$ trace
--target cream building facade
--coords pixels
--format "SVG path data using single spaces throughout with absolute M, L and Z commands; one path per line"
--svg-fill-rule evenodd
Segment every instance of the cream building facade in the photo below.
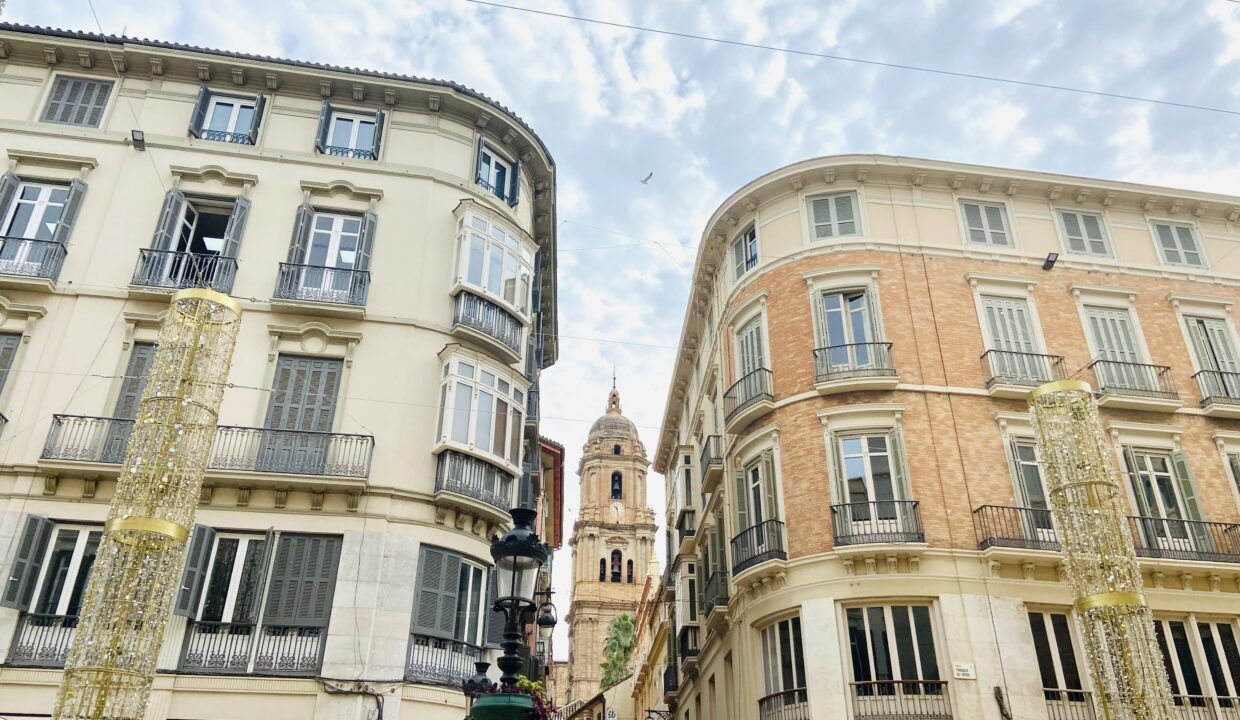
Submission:
M 366 718 L 381 704 L 384 717 L 460 718 L 465 704 L 459 686 L 478 659 L 493 659 L 500 629 L 491 614 L 489 538 L 506 527 L 509 507 L 543 502 L 542 470 L 556 463 L 555 448 L 538 437 L 538 377 L 556 359 L 555 166 L 544 144 L 518 116 L 483 95 L 453 83 L 125 38 L 0 24 L 0 407 L 7 422 L 0 433 L 0 716 L 41 716 L 49 712 L 162 314 L 175 288 L 206 285 L 239 299 L 245 313 L 176 607 L 165 638 L 149 718 Z M 555 527 L 554 508 L 542 508 L 547 528 Z
M 633 422 L 622 414 L 619 391 L 614 386 L 609 394 L 605 413 L 591 426 L 580 463 L 580 510 L 569 541 L 573 555 L 573 582 L 571 607 L 568 616 L 570 644 L 569 670 L 569 700 L 586 700 L 600 692 L 604 643 L 612 620 L 620 614 L 636 615 L 643 590 L 646 572 L 654 553 L 655 517 L 647 502 L 647 455 Z
M 1024 396 L 1042 382 L 1074 375 L 1093 384 L 1131 509 L 1130 523 L 1180 718 L 1228 718 L 1240 707 L 1240 357 L 1234 306 L 1240 298 L 1240 198 L 1051 174 L 886 156 L 822 157 L 775 170 L 740 188 L 713 214 L 704 230 L 654 468 L 667 478 L 666 526 L 674 528 L 664 582 L 675 612 L 666 620 L 668 662 L 637 677 L 636 697 L 657 686 L 664 705 L 683 720 L 1009 719 L 1093 720 L 1095 714 Z

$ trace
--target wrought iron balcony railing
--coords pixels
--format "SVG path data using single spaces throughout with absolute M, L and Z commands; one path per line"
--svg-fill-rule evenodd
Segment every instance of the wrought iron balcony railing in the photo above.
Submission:
M 682 543 L 688 538 L 695 536 L 696 528 L 696 512 L 692 509 L 688 509 L 680 511 L 677 523 L 678 539 Z
M 736 575 L 753 566 L 774 559 L 787 559 L 784 541 L 784 523 L 777 520 L 767 520 L 750 527 L 735 536 L 731 541 L 732 559 L 733 563 L 732 574 Z
M 896 500 L 848 503 L 830 506 L 835 546 L 883 543 L 908 543 L 925 542 L 925 537 L 919 514 L 918 501 Z
M 1240 372 L 1234 372 L 1214 370 L 1202 370 L 1192 376 L 1197 381 L 1202 399 L 1201 404 L 1205 406 L 1217 403 L 1234 404 L 1240 404 Z
M 512 507 L 512 486 L 514 479 L 512 475 L 489 463 L 469 455 L 452 450 L 446 450 L 439 454 L 435 490 L 456 493 L 488 504 L 500 510 L 507 511 Z
M 700 460 L 701 472 L 706 473 L 713 469 L 722 469 L 724 460 L 722 446 L 722 437 L 718 435 L 711 435 L 704 438 L 700 455 Z
M 521 353 L 523 326 L 518 318 L 500 305 L 464 289 L 455 296 L 454 324 L 469 328 L 496 340 L 517 355 Z
M 1009 351 L 991 349 L 982 354 L 981 358 L 984 368 L 988 375 L 987 388 L 997 385 L 1035 386 L 1048 382 L 1065 378 L 1064 357 L 1056 355 Z
M 1240 563 L 1240 524 L 1130 516 L 1129 523 L 1137 555 L 1143 557 L 1185 560 Z
M 759 720 L 811 720 L 808 704 L 807 688 L 797 688 L 771 694 L 758 700 Z
M 980 550 L 995 547 L 1019 548 L 1036 550 L 1057 551 L 1061 549 L 1055 533 L 1051 510 L 1007 506 L 985 505 L 976 509 L 973 514 Z
M 344 146 L 333 146 L 329 145 L 324 148 L 326 154 L 332 156 L 371 160 L 376 159 L 374 151 L 370 149 L 364 149 L 352 148 Z
M 352 269 L 287 263 L 279 263 L 276 285 L 273 296 L 279 299 L 346 305 L 362 306 L 366 304 L 370 279 L 369 271 Z
M 860 377 L 890 377 L 896 375 L 891 352 L 892 344 L 885 342 L 872 342 L 835 345 L 814 349 L 813 354 L 816 378 L 816 382 L 821 383 Z
M 119 463 L 123 461 L 126 448 L 133 429 L 134 420 L 129 419 L 55 414 L 52 418 L 52 422 L 41 457 L 47 459 L 105 463 Z
M 682 626 L 678 632 L 679 657 L 682 663 L 688 658 L 692 658 L 697 656 L 699 652 L 699 628 L 696 626 Z
M 1172 717 L 1178 720 L 1240 720 L 1240 697 L 1229 696 L 1181 695 L 1173 695 Z
M 475 673 L 474 663 L 483 659 L 483 648 L 457 640 L 412 633 L 406 666 L 405 679 L 410 682 L 448 686 L 454 688 L 460 688 L 461 684 Z
M 321 667 L 323 650 L 327 634 L 326 627 L 263 625 L 258 636 L 254 659 L 254 672 L 258 674 L 301 675 L 317 675 Z
M 65 246 L 59 242 L 4 236 L 0 236 L 0 274 L 5 275 L 48 279 L 56 281 L 67 253 Z
M 674 695 L 678 692 L 678 678 L 677 667 L 670 663 L 665 669 L 663 675 L 663 691 L 665 696 Z
M 188 288 L 209 288 L 226 294 L 231 292 L 237 271 L 237 259 L 218 255 L 151 249 L 142 249 L 130 284 L 137 286 L 153 287 L 172 290 Z
M 231 132 L 219 130 L 203 129 L 200 133 L 201 138 L 205 140 L 235 144 L 243 144 L 248 145 L 253 144 L 249 133 Z
M 1158 399 L 1175 400 L 1179 397 L 1171 377 L 1170 368 L 1166 366 L 1096 359 L 1086 367 L 1094 372 L 1098 391 L 1103 395 L 1118 395 Z
M 709 576 L 703 590 L 703 615 L 709 617 L 716 607 L 727 607 L 729 600 L 728 573 L 724 571 L 716 571 Z
M 773 391 L 772 372 L 765 368 L 760 368 L 743 376 L 724 393 L 724 406 L 725 416 L 730 419 L 746 408 L 762 400 L 773 400 Z
M 885 681 L 850 682 L 850 687 L 853 706 L 854 720 L 893 720 L 901 718 L 912 720 L 950 720 L 952 715 L 946 681 Z
M 184 672 L 203 673 L 240 674 L 249 672 L 256 629 L 255 623 L 233 623 L 198 621 L 189 621 L 178 669 Z
M 1083 690 L 1043 689 L 1046 701 L 1048 720 L 1095 720 L 1092 692 Z
M 9 664 L 16 666 L 63 668 L 78 622 L 78 616 L 47 614 L 22 613 L 18 619 L 17 627 L 9 655 Z

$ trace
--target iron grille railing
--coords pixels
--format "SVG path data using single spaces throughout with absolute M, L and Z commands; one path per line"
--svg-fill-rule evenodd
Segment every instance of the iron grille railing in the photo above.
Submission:
M 850 682 L 854 720 L 891 720 L 899 718 L 914 720 L 950 720 L 952 715 L 946 681 L 885 681 Z
M 122 463 L 134 422 L 130 419 L 55 414 L 41 456 L 45 459 L 106 463 Z
M 482 333 L 498 341 L 517 355 L 521 353 L 523 325 L 517 317 L 496 303 L 468 291 L 461 291 L 456 296 L 455 302 L 454 323 Z
M 1166 366 L 1096 359 L 1086 367 L 1093 372 L 1099 392 L 1103 395 L 1117 395 L 1175 400 L 1179 397 L 1171 377 L 1170 368 Z
M 59 242 L 4 236 L 0 236 L 0 274 L 56 280 L 62 267 L 67 252 L 65 246 Z
M 289 263 L 279 263 L 276 286 L 272 296 L 282 299 L 345 305 L 364 306 L 367 300 L 370 277 L 369 271 L 353 269 Z
M 1049 720 L 1095 720 L 1092 692 L 1081 690 L 1043 689 Z
M 1007 506 L 985 505 L 976 509 L 973 514 L 980 550 L 995 547 L 1020 548 L 1036 550 L 1059 551 L 1060 545 L 1056 537 L 1050 510 Z
M 233 426 L 218 426 L 208 466 L 217 469 L 365 478 L 369 473 L 374 442 L 374 436 Z
M 78 624 L 78 616 L 72 615 L 22 613 L 19 618 L 9 657 L 9 664 L 16 666 L 39 667 L 63 667 Z
M 1213 370 L 1202 370 L 1192 376 L 1197 382 L 1202 398 L 1201 404 L 1204 406 L 1216 403 L 1240 404 L 1240 372 L 1236 372 Z
M 459 688 L 461 684 L 475 673 L 474 663 L 483 659 L 483 648 L 461 641 L 413 633 L 410 637 L 410 643 L 405 675 L 407 681 L 427 684 L 442 685 Z
M 696 657 L 699 653 L 699 628 L 696 626 L 683 626 L 679 632 L 679 658 L 683 661 L 689 658 Z
M 506 511 L 512 507 L 512 490 L 513 476 L 493 465 L 470 455 L 451 450 L 446 450 L 439 454 L 435 488 L 436 492 L 445 491 L 479 500 L 498 509 Z
M 711 435 L 704 438 L 700 455 L 700 460 L 702 471 L 704 474 L 712 469 L 722 469 L 723 464 L 722 437 L 718 435 Z
M 682 544 L 686 538 L 694 537 L 696 529 L 696 512 L 692 509 L 687 509 L 680 512 L 677 523 L 678 539 Z
M 676 665 L 669 664 L 665 669 L 663 675 L 663 691 L 665 696 L 677 694 L 678 689 L 678 675 Z
M 988 374 L 987 388 L 997 385 L 1035 386 L 1048 382 L 1065 378 L 1064 357 L 1056 355 L 1010 351 L 991 349 L 982 354 L 981 359 L 985 370 Z
M 255 623 L 235 623 L 200 621 L 190 621 L 187 626 L 182 652 L 178 668 L 183 672 L 237 674 L 249 672 L 256 629 Z
M 1129 523 L 1137 555 L 1144 557 L 1185 560 L 1240 563 L 1240 524 L 1147 517 L 1129 516 Z
M 151 249 L 141 249 L 136 267 L 131 281 L 132 285 L 170 289 L 197 288 L 209 288 L 226 294 L 231 292 L 237 271 L 237 259 L 218 255 Z
M 716 571 L 710 575 L 705 584 L 703 591 L 703 615 L 708 616 L 713 612 L 716 607 L 727 607 L 729 600 L 728 573 L 724 571 Z
M 787 559 L 783 536 L 784 523 L 777 520 L 767 520 L 750 527 L 737 534 L 731 541 L 733 566 L 732 573 L 736 575 L 748 568 L 773 559 Z
M 742 410 L 759 401 L 773 399 L 772 384 L 772 372 L 765 368 L 760 368 L 743 376 L 724 393 L 724 407 L 725 415 L 729 420 Z
M 219 130 L 203 129 L 200 133 L 201 139 L 212 141 L 236 144 L 244 144 L 248 145 L 253 144 L 251 137 L 249 133 L 231 132 Z
M 925 542 L 925 537 L 919 514 L 919 505 L 918 501 L 896 500 L 848 503 L 830 506 L 835 546 L 864 544 Z
M 1173 695 L 1172 717 L 1178 720 L 1240 720 L 1240 697 L 1230 696 Z
M 811 720 L 808 704 L 807 688 L 797 688 L 768 695 L 758 700 L 759 720 Z
M 896 374 L 891 352 L 892 344 L 885 342 L 872 342 L 835 345 L 814 349 L 813 356 L 817 383 L 821 383 L 859 377 L 890 377 Z
M 373 149 L 364 149 L 352 148 L 344 146 L 333 146 L 329 145 L 324 148 L 326 154 L 332 156 L 371 160 L 376 159 Z
M 253 672 L 261 674 L 300 675 L 317 675 L 321 666 L 323 648 L 327 633 L 325 627 L 263 625 L 257 639 Z

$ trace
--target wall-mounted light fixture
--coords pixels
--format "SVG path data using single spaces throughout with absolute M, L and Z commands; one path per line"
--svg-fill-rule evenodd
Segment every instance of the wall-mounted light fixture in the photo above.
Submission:
M 1042 270 L 1051 270 L 1054 266 L 1060 254 L 1055 252 L 1049 252 L 1042 265 Z
M 145 151 L 146 148 L 144 132 L 138 129 L 131 130 L 132 141 L 134 148 L 140 151 Z

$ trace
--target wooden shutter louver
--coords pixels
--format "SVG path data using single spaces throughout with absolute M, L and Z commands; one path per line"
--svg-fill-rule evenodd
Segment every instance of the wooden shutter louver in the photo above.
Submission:
M 380 109 L 376 109 L 374 122 L 375 124 L 371 150 L 372 159 L 378 160 L 385 117 L 385 113 Z
M 152 241 L 152 248 L 162 250 L 171 250 L 175 248 L 179 232 L 178 226 L 187 201 L 183 192 L 177 188 L 172 188 L 166 194 L 154 237 Z
M 23 612 L 28 611 L 37 579 L 54 525 L 51 521 L 44 517 L 35 515 L 28 515 L 21 533 L 16 540 L 16 550 L 0 601 L 0 605 L 11 607 Z
M 327 145 L 330 129 L 333 109 L 330 103 L 325 101 L 322 105 L 316 137 L 315 147 L 318 152 L 322 154 L 327 154 Z
M 331 536 L 307 535 L 283 535 L 279 539 L 264 616 L 264 624 L 270 626 L 326 627 L 330 614 L 342 538 Z
M 66 245 L 77 217 L 87 189 L 87 184 L 79 179 L 74 179 L 70 184 L 65 204 L 62 213 L 55 226 L 52 239 L 62 245 Z
M 293 264 L 304 264 L 307 256 L 312 226 L 315 213 L 313 206 L 308 203 L 302 203 L 296 210 L 287 263 Z
M 261 125 L 266 99 L 264 93 L 260 92 L 256 95 L 254 108 L 248 135 L 248 144 L 252 145 L 256 145 L 258 133 Z
M 15 197 L 18 188 L 20 184 L 20 178 L 12 172 L 5 172 L 0 178 L 0 218 L 7 217 L 9 208 Z
M 205 586 L 207 569 L 210 561 L 216 534 L 213 528 L 195 524 L 188 548 L 185 567 L 182 574 L 181 584 L 173 610 L 175 614 L 197 619 L 200 598 Z
M 458 580 L 461 563 L 460 557 L 453 553 L 435 548 L 423 547 L 421 551 L 415 595 L 415 605 L 412 632 L 446 638 L 451 638 L 454 632 L 458 590 Z
M 206 115 L 209 108 L 211 97 L 211 93 L 205 85 L 201 85 L 191 117 L 188 129 L 189 134 L 196 138 L 200 138 L 206 122 Z

